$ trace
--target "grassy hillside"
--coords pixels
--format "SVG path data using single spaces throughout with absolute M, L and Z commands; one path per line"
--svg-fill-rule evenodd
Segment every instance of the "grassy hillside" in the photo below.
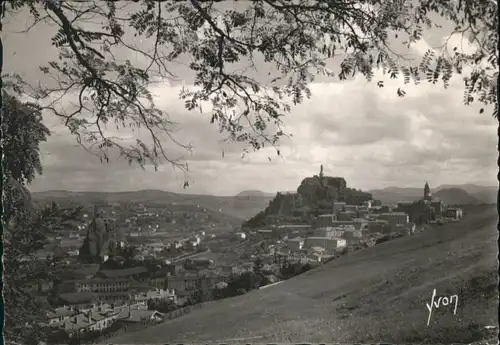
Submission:
M 233 343 L 264 342 L 334 342 L 443 343 L 468 343 L 484 338 L 484 325 L 498 325 L 497 254 L 496 207 L 482 205 L 467 207 L 467 217 L 461 222 L 445 225 L 419 234 L 390 241 L 348 255 L 283 283 L 234 298 L 215 302 L 199 310 L 152 328 L 106 340 L 110 343 L 229 342 Z M 426 326 L 428 314 L 426 303 L 430 303 L 433 289 L 437 289 L 437 296 L 457 294 L 459 299 L 457 315 L 453 315 L 451 307 L 434 310 L 430 326 Z
M 130 202 L 145 203 L 163 204 L 167 205 L 175 203 L 180 204 L 197 205 L 214 211 L 221 212 L 233 217 L 243 220 L 253 216 L 266 207 L 269 201 L 273 197 L 263 196 L 242 196 L 224 197 L 207 195 L 179 194 L 157 190 L 143 190 L 139 191 L 110 193 L 106 192 L 82 192 L 60 191 L 51 191 L 32 193 L 33 201 L 40 203 L 55 201 L 62 204 L 67 203 L 89 205 L 107 203 L 121 203 L 125 204 Z

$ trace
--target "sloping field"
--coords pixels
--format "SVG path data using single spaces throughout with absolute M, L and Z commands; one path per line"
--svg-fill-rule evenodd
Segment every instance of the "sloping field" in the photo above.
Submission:
M 484 326 L 493 325 L 498 326 L 497 249 L 497 214 L 495 206 L 476 206 L 468 210 L 466 218 L 460 223 L 449 224 L 414 236 L 397 239 L 346 256 L 285 282 L 235 298 L 219 301 L 179 318 L 145 330 L 128 334 L 106 341 L 113 344 L 191 342 L 201 343 L 296 342 L 325 342 L 454 343 L 467 343 L 485 338 Z M 433 311 L 430 325 L 426 326 L 429 313 L 425 303 L 430 303 L 434 288 L 439 296 L 458 295 L 457 315 L 453 315 L 453 306 L 442 307 Z

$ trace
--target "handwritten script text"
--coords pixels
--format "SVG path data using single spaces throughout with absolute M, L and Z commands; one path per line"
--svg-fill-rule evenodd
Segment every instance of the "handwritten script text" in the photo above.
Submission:
M 458 297 L 457 295 L 453 295 L 449 297 L 439 297 L 436 302 L 436 299 L 435 301 L 436 295 L 436 289 L 434 289 L 432 295 L 431 303 L 430 304 L 426 303 L 426 305 L 429 311 L 428 321 L 427 322 L 427 326 L 429 325 L 432 314 L 433 306 L 437 309 L 441 306 L 441 302 L 443 306 L 447 306 L 454 303 L 454 315 L 456 315 L 458 302 Z

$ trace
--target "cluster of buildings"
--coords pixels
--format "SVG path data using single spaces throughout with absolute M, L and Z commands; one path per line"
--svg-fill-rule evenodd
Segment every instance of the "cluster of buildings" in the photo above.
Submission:
M 98 302 L 115 303 L 124 303 L 132 301 L 142 301 L 152 299 L 166 299 L 176 301 L 176 292 L 162 287 L 150 286 L 149 281 L 150 273 L 146 267 L 139 267 L 111 270 L 100 270 L 94 275 L 85 279 L 78 279 L 62 280 L 54 284 L 53 288 L 59 304 L 69 305 L 81 307 Z
M 135 245 L 138 254 L 134 258 L 134 260 L 139 261 L 148 258 L 164 257 L 165 256 L 171 258 L 182 255 L 189 255 L 197 251 L 201 246 L 203 241 L 208 238 L 210 239 L 215 238 L 215 235 L 207 235 L 205 231 L 199 231 L 198 233 L 173 240 L 163 239 L 160 237 L 150 237 L 147 241 Z
M 136 236 L 134 247 L 136 250 L 136 255 L 132 258 L 136 261 L 140 261 L 159 257 L 172 258 L 178 256 L 189 255 L 198 251 L 202 243 L 206 239 L 212 239 L 216 236 L 214 234 L 206 235 L 205 231 L 199 231 L 189 236 L 184 235 L 172 239 L 163 237 L 161 232 L 144 238 L 140 233 Z M 72 232 L 68 232 L 54 237 L 49 237 L 46 245 L 35 253 L 35 257 L 39 260 L 57 261 L 57 264 L 70 264 L 79 260 L 82 246 L 86 236 Z M 109 259 L 109 253 L 103 252 L 100 259 L 104 262 Z M 125 241 L 118 241 L 117 246 L 123 249 L 126 245 Z M 134 237 L 133 233 L 128 235 Z M 27 256 L 26 260 L 30 259 Z
M 153 310 L 148 310 L 148 301 L 166 302 L 174 308 L 184 306 L 189 299 L 195 296 L 209 295 L 220 288 L 220 284 L 228 281 L 230 274 L 215 274 L 210 268 L 214 263 L 206 260 L 191 260 L 191 269 L 186 269 L 186 264 L 174 264 L 165 266 L 152 271 L 142 266 L 123 269 L 107 270 L 99 270 L 94 274 L 83 279 L 73 279 L 60 281 L 51 285 L 49 289 L 55 297 L 54 303 L 60 306 L 47 312 L 47 320 L 46 324 L 55 330 L 62 330 L 72 337 L 76 332 L 101 331 L 119 322 L 123 324 L 141 322 L 159 322 L 165 318 L 163 314 Z
M 462 220 L 463 214 L 463 210 L 459 208 L 453 208 L 446 205 L 440 200 L 432 196 L 429 186 L 427 182 L 424 187 L 424 195 L 422 199 L 416 201 L 402 202 L 398 202 L 397 207 L 398 210 L 404 212 L 409 215 L 410 219 L 418 224 L 454 221 Z
M 72 305 L 67 305 L 56 308 L 46 313 L 47 322 L 42 325 L 50 327 L 54 331 L 63 331 L 71 338 L 83 333 L 91 331 L 103 331 L 110 328 L 118 323 L 125 325 L 137 323 L 158 323 L 164 321 L 164 314 L 153 310 L 148 310 L 146 302 L 137 302 L 120 305 L 113 305 L 105 303 L 96 303 L 82 307 L 76 307 Z
M 69 336 L 90 331 L 102 331 L 115 325 L 139 322 L 160 322 L 165 315 L 154 310 L 148 310 L 148 302 L 153 301 L 161 302 L 152 305 L 163 305 L 161 301 L 167 302 L 174 309 L 204 298 L 210 299 L 210 296 L 226 286 L 231 275 L 243 273 L 244 269 L 238 271 L 239 266 L 215 267 L 214 262 L 210 260 L 195 258 L 204 240 L 214 239 L 214 235 L 208 235 L 202 230 L 185 232 L 174 240 L 171 236 L 162 237 L 158 232 L 148 237 L 141 236 L 140 240 L 133 246 L 135 254 L 132 258 L 137 266 L 129 268 L 105 269 L 103 265 L 97 263 L 85 265 L 79 262 L 78 251 L 72 255 L 68 255 L 68 248 L 61 248 L 61 240 L 73 240 L 78 246 L 84 238 L 77 233 L 84 228 L 61 234 L 57 248 L 60 255 L 55 255 L 54 248 L 50 247 L 39 253 L 38 258 L 43 261 L 59 256 L 53 269 L 63 273 L 55 273 L 59 278 L 51 281 L 28 284 L 24 287 L 33 293 L 50 297 L 50 304 L 58 307 L 47 311 L 46 325 L 56 332 L 63 331 Z M 86 213 L 83 218 L 88 222 L 87 229 L 93 224 Z M 108 255 L 104 253 L 103 264 L 107 261 Z M 149 214 L 143 215 L 156 218 L 156 214 Z M 90 269 L 84 271 L 84 266 Z
M 353 249 L 363 244 L 368 245 L 373 245 L 377 239 L 391 234 L 404 235 L 409 235 L 416 231 L 417 226 L 425 223 L 440 222 L 444 220 L 460 220 L 464 214 L 460 208 L 447 208 L 442 201 L 431 197 L 429 185 L 425 183 L 423 199 L 412 202 L 401 202 L 394 206 L 384 205 L 378 200 L 372 200 L 364 202 L 360 205 L 351 205 L 344 202 L 334 202 L 330 213 L 319 214 L 313 224 L 299 224 L 277 225 L 269 229 L 261 229 L 257 231 L 264 239 L 275 240 L 277 250 L 280 254 L 311 261 L 320 262 L 348 249 Z
M 360 205 L 349 205 L 343 202 L 334 202 L 332 213 L 319 215 L 313 225 L 299 225 L 295 224 L 285 225 L 278 225 L 271 229 L 262 229 L 257 231 L 263 238 L 277 241 L 277 252 L 283 255 L 291 256 L 306 261 L 321 262 L 344 251 L 348 248 L 358 245 L 371 234 L 379 233 L 386 234 L 397 231 L 410 233 L 416 226 L 409 221 L 408 215 L 400 212 L 391 212 L 375 213 L 378 208 L 373 209 L 370 202 Z
M 148 236 L 166 232 L 179 231 L 188 231 L 209 230 L 216 227 L 227 226 L 214 216 L 213 212 L 199 205 L 194 205 L 171 203 L 167 209 L 164 204 L 155 205 L 153 204 L 148 205 L 140 203 L 127 205 L 126 212 L 123 212 L 123 207 L 117 215 L 116 220 L 117 225 L 127 234 L 132 237 Z
M 160 322 L 165 316 L 160 312 L 148 309 L 148 300 L 165 301 L 176 306 L 184 305 L 195 296 L 210 296 L 226 286 L 231 277 L 254 270 L 255 255 L 248 255 L 247 261 L 223 266 L 193 254 L 204 241 L 213 238 L 202 230 L 182 239 L 168 242 L 161 239 L 146 241 L 136 246 L 137 252 L 134 258 L 138 262 L 147 257 L 160 258 L 165 252 L 175 252 L 177 256 L 166 259 L 152 269 L 143 262 L 137 267 L 117 269 L 100 269 L 98 265 L 95 271 L 78 279 L 60 279 L 42 288 L 38 282 L 36 289 L 55 296 L 55 304 L 60 306 L 48 312 L 46 324 L 71 336 L 78 332 L 101 331 L 117 323 Z M 232 239 L 237 239 L 239 243 L 252 243 L 256 235 L 267 243 L 267 252 L 260 256 L 262 265 L 261 270 L 272 281 L 280 275 L 281 264 L 275 259 L 285 257 L 290 261 L 320 263 L 345 251 L 368 245 L 373 245 L 377 239 L 391 234 L 408 235 L 416 231 L 419 224 L 438 221 L 443 219 L 460 220 L 463 216 L 462 209 L 448 208 L 440 201 L 433 198 L 426 183 L 423 199 L 409 203 L 401 202 L 394 206 L 383 205 L 379 200 L 366 201 L 359 205 L 352 205 L 345 202 L 333 202 L 331 209 L 317 215 L 311 224 L 278 224 L 270 228 L 257 230 L 247 233 L 241 231 L 234 233 Z M 154 221 L 159 216 L 144 209 L 142 216 Z M 79 239 L 77 235 L 72 235 L 71 241 Z M 240 244 L 230 247 L 234 252 Z M 80 268 L 84 265 L 74 264 Z
M 160 252 L 172 249 L 177 250 L 196 250 L 205 236 L 205 231 L 211 232 L 216 228 L 228 225 L 222 223 L 208 210 L 198 205 L 189 205 L 173 204 L 166 208 L 164 204 L 158 205 L 153 204 L 149 205 L 138 203 L 120 204 L 114 204 L 100 205 L 95 207 L 93 217 L 91 212 L 83 211 L 78 215 L 78 219 L 67 220 L 47 238 L 49 243 L 41 250 L 36 255 L 38 259 L 43 260 L 53 257 L 63 258 L 69 262 L 78 258 L 81 253 L 81 247 L 88 234 L 88 230 L 98 212 L 105 219 L 111 221 L 115 226 L 119 241 L 132 242 L 140 247 L 140 255 L 144 257 L 154 256 Z M 172 234 L 178 231 L 179 235 L 172 239 Z M 185 233 L 193 233 L 193 236 L 186 236 Z M 55 250 L 59 255 L 54 255 Z
M 171 264 L 152 270 L 142 266 L 121 269 L 107 270 L 99 270 L 92 278 L 73 280 L 63 280 L 54 285 L 54 289 L 61 304 L 84 305 L 90 302 L 123 303 L 131 301 L 139 301 L 155 299 L 166 299 L 179 304 L 183 304 L 186 297 L 193 293 L 202 290 L 207 292 L 216 284 L 222 281 L 227 281 L 231 273 L 227 270 L 219 272 L 213 269 L 214 261 L 202 259 L 198 260 L 192 259 L 183 263 Z

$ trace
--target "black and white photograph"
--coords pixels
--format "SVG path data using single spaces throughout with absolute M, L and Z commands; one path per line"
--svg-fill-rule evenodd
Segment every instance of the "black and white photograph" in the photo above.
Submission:
M 257 344 L 498 344 L 499 281 L 499 123 L 498 108 L 499 50 L 498 0 L 206 0 L 128 1 L 0 0 L 1 61 L 2 276 L 3 341 L 8 345 Z

